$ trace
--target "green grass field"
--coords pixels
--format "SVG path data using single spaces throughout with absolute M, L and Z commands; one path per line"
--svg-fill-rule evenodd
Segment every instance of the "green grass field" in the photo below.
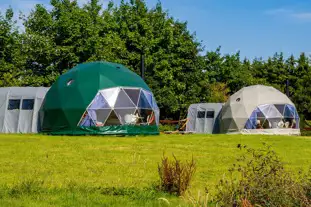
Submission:
M 170 157 L 173 152 L 180 160 L 189 160 L 193 155 L 197 163 L 197 170 L 190 191 L 194 195 L 204 191 L 205 186 L 213 193 L 213 187 L 235 160 L 240 153 L 237 144 L 242 144 L 256 148 L 261 147 L 263 142 L 270 144 L 286 164 L 287 168 L 296 172 L 300 169 L 306 170 L 311 164 L 311 138 L 305 137 L 262 136 L 222 135 L 165 135 L 146 137 L 72 137 L 29 135 L 0 135 L 0 206 L 165 206 L 166 202 L 158 198 L 166 198 L 171 206 L 187 206 L 187 202 L 183 199 L 157 192 L 151 187 L 158 182 L 157 166 L 164 152 Z

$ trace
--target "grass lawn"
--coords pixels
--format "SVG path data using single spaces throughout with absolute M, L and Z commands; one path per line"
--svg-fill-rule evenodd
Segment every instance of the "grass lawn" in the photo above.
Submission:
M 166 202 L 158 198 L 165 198 L 173 206 L 186 206 L 186 202 L 182 199 L 157 192 L 151 186 L 158 182 L 157 165 L 161 159 L 163 152 L 170 156 L 173 152 L 181 160 L 191 159 L 192 154 L 197 162 L 197 170 L 190 191 L 196 195 L 207 187 L 212 191 L 213 187 L 235 160 L 240 153 L 237 144 L 244 144 L 250 147 L 258 148 L 262 146 L 261 142 L 268 142 L 286 164 L 287 168 L 297 172 L 300 168 L 306 170 L 311 164 L 311 138 L 305 137 L 224 135 L 165 135 L 145 137 L 88 137 L 84 136 L 78 137 L 30 135 L 0 135 L 0 206 L 165 206 Z

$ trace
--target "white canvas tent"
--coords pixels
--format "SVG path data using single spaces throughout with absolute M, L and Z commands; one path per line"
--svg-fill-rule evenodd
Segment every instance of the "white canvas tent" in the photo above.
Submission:
M 186 131 L 188 132 L 192 132 L 196 133 L 205 134 L 219 133 L 219 115 L 222 108 L 223 103 L 200 103 L 198 104 L 193 104 L 189 106 L 187 118 L 188 119 L 186 127 Z
M 6 88 L 0 88 L 0 133 L 37 133 L 39 128 L 38 117 L 39 111 L 45 96 L 49 88 L 41 87 L 10 87 Z
M 221 115 L 221 133 L 231 133 L 254 134 L 275 134 L 296 135 L 300 135 L 299 122 L 299 117 L 294 104 L 287 96 L 276 89 L 272 87 L 260 85 L 255 85 L 243 88 L 231 96 L 223 107 Z

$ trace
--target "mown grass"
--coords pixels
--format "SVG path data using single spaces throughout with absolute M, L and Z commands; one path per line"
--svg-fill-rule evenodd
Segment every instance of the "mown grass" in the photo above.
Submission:
M 197 163 L 197 170 L 189 192 L 195 195 L 199 192 L 203 192 L 206 186 L 213 193 L 213 187 L 233 163 L 240 152 L 237 148 L 238 143 L 255 148 L 261 147 L 261 143 L 265 142 L 271 145 L 285 163 L 286 167 L 296 172 L 301 169 L 306 170 L 311 164 L 311 138 L 305 137 L 265 136 L 219 135 L 165 135 L 145 137 L 89 137 L 83 136 L 77 137 L 30 135 L 0 135 L 0 206 L 165 206 L 168 201 L 171 206 L 187 206 L 186 202 L 182 199 L 158 192 L 153 187 L 158 181 L 157 167 L 164 152 L 168 155 L 174 154 L 179 160 L 189 160 L 193 156 Z

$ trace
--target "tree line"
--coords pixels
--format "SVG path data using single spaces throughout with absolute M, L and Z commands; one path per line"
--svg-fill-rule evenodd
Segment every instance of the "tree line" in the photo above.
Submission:
M 80 63 L 101 60 L 120 63 L 125 65 L 136 73 L 140 73 L 141 54 L 145 53 L 145 75 L 146 81 L 155 94 L 158 104 L 161 109 L 161 117 L 177 119 L 185 117 L 187 108 L 191 103 L 206 102 L 224 102 L 233 93 L 245 86 L 256 84 L 271 85 L 285 93 L 286 89 L 286 81 L 289 81 L 289 96 L 296 105 L 298 111 L 308 119 L 311 119 L 311 70 L 310 57 L 303 53 L 296 59 L 293 55 L 286 59 L 282 53 L 277 53 L 266 60 L 259 58 L 252 60 L 242 59 L 239 52 L 232 54 L 222 54 L 220 46 L 214 51 L 208 51 L 203 55 L 204 45 L 188 30 L 186 22 L 182 22 L 169 15 L 162 7 L 160 2 L 152 8 L 148 8 L 144 0 L 136 0 L 122 1 L 118 6 L 110 2 L 106 9 L 96 0 L 92 0 L 83 6 L 79 6 L 76 0 L 51 0 L 48 9 L 45 5 L 36 4 L 28 16 L 22 14 L 18 15 L 24 27 L 20 28 L 14 18 L 14 12 L 10 7 L 0 17 L 0 87 L 15 86 L 51 86 L 58 76 Z

